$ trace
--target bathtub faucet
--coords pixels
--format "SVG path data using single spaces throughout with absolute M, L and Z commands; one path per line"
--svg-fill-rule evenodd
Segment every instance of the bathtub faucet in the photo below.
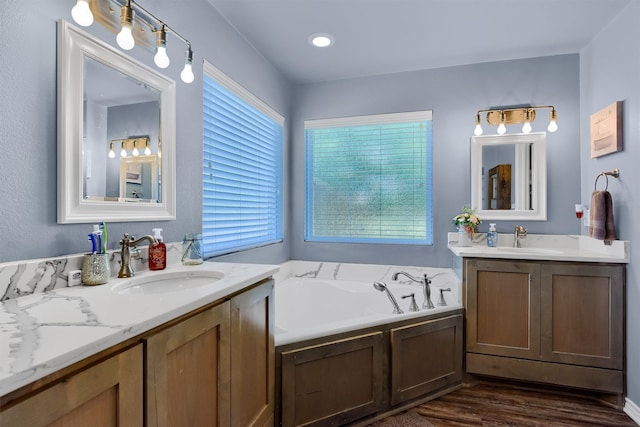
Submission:
M 431 289 L 430 287 L 431 283 L 431 279 L 425 274 L 423 275 L 423 279 L 419 279 L 413 276 L 408 273 L 403 271 L 399 271 L 392 275 L 392 280 L 398 280 L 399 275 L 403 275 L 415 282 L 423 284 L 423 288 L 424 300 L 422 307 L 424 309 L 431 309 L 436 308 L 431 300 Z
M 403 312 L 400 308 L 396 300 L 385 284 L 381 282 L 377 281 L 376 280 L 373 285 L 376 290 L 386 292 L 386 293 L 394 308 L 393 313 L 394 314 L 402 314 Z

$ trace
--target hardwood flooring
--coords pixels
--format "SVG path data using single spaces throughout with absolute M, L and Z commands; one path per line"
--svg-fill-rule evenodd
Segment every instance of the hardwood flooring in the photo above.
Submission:
M 637 426 L 637 424 L 622 411 L 585 397 L 579 397 L 542 391 L 527 390 L 507 385 L 487 384 L 480 383 L 470 386 L 466 386 L 456 391 L 402 413 L 370 424 L 371 427 L 414 427 L 475 426 L 570 427 L 585 426 L 612 427 Z

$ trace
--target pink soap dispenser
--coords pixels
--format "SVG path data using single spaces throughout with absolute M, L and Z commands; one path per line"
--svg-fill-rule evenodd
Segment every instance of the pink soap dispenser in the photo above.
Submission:
M 162 270 L 166 268 L 166 246 L 163 242 L 163 239 L 161 234 L 162 230 L 161 228 L 152 228 L 153 235 L 157 243 L 153 243 L 149 245 L 148 249 L 149 261 L 149 270 Z

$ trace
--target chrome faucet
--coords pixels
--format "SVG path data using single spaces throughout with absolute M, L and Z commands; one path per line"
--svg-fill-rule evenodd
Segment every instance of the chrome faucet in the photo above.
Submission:
M 396 281 L 401 274 L 405 276 L 411 280 L 418 283 L 422 283 L 423 287 L 424 301 L 422 307 L 424 309 L 431 309 L 436 308 L 431 300 L 431 287 L 430 289 L 431 279 L 424 273 L 423 279 L 419 279 L 403 271 L 393 273 L 392 280 Z
M 527 231 L 525 227 L 520 225 L 516 225 L 515 227 L 514 236 L 514 242 L 513 247 L 516 248 L 520 248 L 521 246 L 520 239 L 526 237 L 527 235 Z
M 150 235 L 146 235 L 136 240 L 134 236 L 129 236 L 129 234 L 125 232 L 123 239 L 119 241 L 121 248 L 121 266 L 118 274 L 118 278 L 126 278 L 134 276 L 134 272 L 130 262 L 132 257 L 138 257 L 140 253 L 136 246 L 136 245 L 145 240 L 146 240 L 150 243 L 157 243 L 156 239 Z

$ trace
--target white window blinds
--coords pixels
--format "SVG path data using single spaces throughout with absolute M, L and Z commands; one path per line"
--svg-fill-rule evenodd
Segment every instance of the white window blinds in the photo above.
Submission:
M 203 115 L 204 137 L 203 170 L 203 239 L 205 256 L 224 254 L 282 241 L 282 172 L 283 118 L 258 99 L 214 67 L 205 62 L 205 73 L 203 87 Z
M 431 111 L 305 121 L 306 161 L 306 188 L 305 239 L 309 241 L 379 243 L 432 244 L 432 132 Z

